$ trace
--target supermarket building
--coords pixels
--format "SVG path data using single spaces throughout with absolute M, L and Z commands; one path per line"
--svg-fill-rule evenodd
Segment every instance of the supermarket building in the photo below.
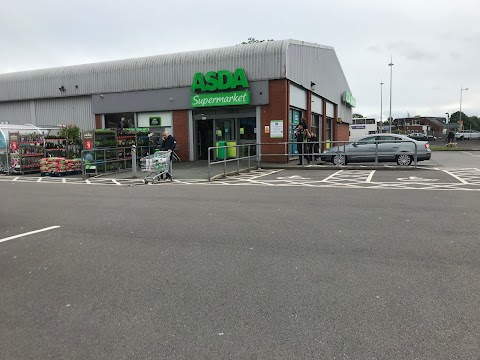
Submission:
M 238 144 L 271 143 L 291 141 L 294 129 L 303 117 L 321 141 L 348 141 L 352 112 L 355 102 L 335 51 L 332 47 L 292 40 L 282 40 L 212 49 L 82 65 L 5 74 L 0 74 L 0 122 L 12 124 L 76 124 L 83 130 L 125 127 L 147 127 L 156 133 L 167 130 L 177 138 L 179 157 L 189 161 L 206 159 L 209 147 L 220 141 L 234 141 Z

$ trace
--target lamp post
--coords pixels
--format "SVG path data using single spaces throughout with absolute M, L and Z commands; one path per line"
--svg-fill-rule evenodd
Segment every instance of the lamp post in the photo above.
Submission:
M 380 115 L 381 119 L 381 124 L 383 127 L 383 86 L 384 84 L 382 79 L 380 83 L 381 87 L 381 111 Z
M 450 116 L 449 112 L 444 113 L 447 115 L 447 123 L 446 121 L 447 125 L 450 121 Z
M 391 134 L 392 130 L 392 82 L 393 64 L 394 66 L 392 57 L 391 56 L 391 62 L 387 65 L 390 66 L 390 100 L 389 119 L 389 131 Z
M 463 88 L 463 86 L 461 86 L 460 99 L 460 115 L 459 122 L 462 126 L 462 130 L 465 130 L 465 128 L 463 124 L 462 122 L 461 124 L 462 118 L 462 99 L 463 91 L 466 91 L 470 89 L 468 88 Z

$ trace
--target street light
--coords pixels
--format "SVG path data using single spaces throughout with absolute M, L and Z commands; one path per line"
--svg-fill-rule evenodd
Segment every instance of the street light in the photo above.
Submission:
M 461 123 L 462 115 L 462 97 L 463 91 L 466 91 L 470 89 L 468 88 L 463 88 L 463 86 L 461 86 L 460 101 L 460 117 L 459 122 L 462 126 L 462 130 L 465 130 L 465 128 L 463 124 Z
M 391 62 L 387 65 L 390 66 L 390 100 L 389 119 L 389 131 L 391 134 L 392 130 L 392 82 L 393 64 L 394 66 L 392 57 L 391 56 Z
M 383 86 L 384 84 L 382 79 L 380 83 L 381 87 L 381 115 L 380 113 L 381 119 L 381 124 L 383 127 Z

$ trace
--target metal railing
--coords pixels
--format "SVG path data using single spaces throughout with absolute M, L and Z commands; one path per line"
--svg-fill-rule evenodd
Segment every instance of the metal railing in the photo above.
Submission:
M 403 140 L 377 140 L 371 143 L 361 142 L 333 141 L 299 142 L 287 142 L 263 143 L 229 146 L 209 147 L 208 152 L 208 174 L 209 182 L 211 179 L 211 165 L 223 164 L 224 168 L 223 175 L 227 176 L 227 163 L 237 161 L 237 172 L 240 172 L 240 160 L 248 159 L 248 165 L 245 170 L 249 170 L 252 168 L 250 159 L 255 158 L 256 162 L 256 168 L 260 168 L 260 161 L 267 160 L 273 162 L 272 158 L 279 163 L 286 163 L 296 158 L 302 157 L 301 164 L 302 168 L 311 160 L 320 159 L 327 162 L 331 162 L 338 167 L 344 166 L 349 162 L 356 162 L 360 163 L 373 162 L 377 167 L 382 162 L 395 161 L 400 156 L 409 156 L 405 164 L 412 165 L 416 169 L 418 162 L 418 143 L 414 140 Z M 237 148 L 236 153 L 238 155 L 239 147 L 248 147 L 248 155 L 243 157 L 242 156 L 235 156 L 227 159 L 227 155 L 228 149 Z M 211 152 L 218 154 L 218 150 L 222 156 L 217 156 L 212 159 Z M 383 143 L 391 145 L 389 148 L 382 148 Z M 403 146 L 400 150 L 401 143 L 414 145 Z M 255 154 L 251 155 L 251 148 L 255 148 Z M 271 151 L 272 147 L 276 151 Z
M 212 177 L 211 166 L 214 165 L 223 164 L 224 170 L 222 175 L 227 176 L 227 163 L 236 162 L 236 173 L 240 173 L 240 171 L 249 171 L 253 168 L 258 168 L 260 159 L 258 149 L 260 144 L 238 144 L 240 145 L 211 147 L 208 148 L 208 180 L 211 181 Z M 228 158 L 229 149 L 231 150 L 235 149 L 235 156 Z M 247 161 L 247 166 L 240 169 L 240 163 L 242 160 Z M 244 156 L 239 154 L 244 153 L 246 148 L 246 155 Z M 252 166 L 252 159 L 254 159 L 253 163 L 256 166 Z M 212 153 L 214 154 L 213 161 L 212 160 Z

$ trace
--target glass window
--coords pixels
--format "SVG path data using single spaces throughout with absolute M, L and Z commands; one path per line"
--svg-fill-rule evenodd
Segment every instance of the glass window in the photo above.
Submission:
M 135 126 L 134 117 L 134 113 L 119 113 L 117 114 L 106 114 L 104 115 L 105 121 L 105 128 L 134 128 Z
M 374 144 L 376 140 L 377 137 L 375 136 L 370 137 L 364 138 L 358 141 L 358 143 L 363 144 Z
M 332 139 L 332 127 L 333 119 L 328 117 L 326 119 L 326 141 L 331 141 Z
M 375 124 L 375 119 L 366 119 L 366 124 Z
M 255 129 L 256 125 L 256 118 L 250 117 L 252 118 L 239 118 L 238 120 L 239 134 L 239 139 L 242 140 L 246 140 L 255 141 L 256 139 Z

